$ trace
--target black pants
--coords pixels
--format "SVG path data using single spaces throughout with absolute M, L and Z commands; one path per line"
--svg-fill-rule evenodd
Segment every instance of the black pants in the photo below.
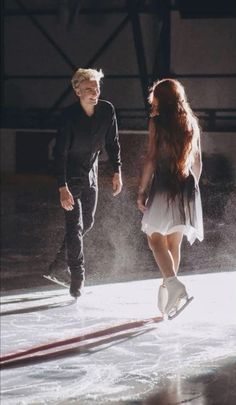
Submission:
M 85 268 L 84 265 L 83 238 L 86 233 L 91 229 L 94 223 L 94 219 L 97 203 L 98 189 L 97 185 L 81 184 L 75 184 L 77 183 L 72 181 L 68 183 L 68 187 L 74 198 L 74 207 L 72 211 L 64 211 L 65 215 L 65 237 L 53 263 L 52 268 L 56 271 L 65 268 L 67 263 L 71 274 L 71 278 L 75 278 L 84 279 Z
M 72 183 L 68 185 L 74 199 L 74 207 L 72 211 L 65 211 L 65 215 L 66 233 L 65 237 L 67 253 L 67 260 L 72 279 L 74 277 L 84 279 L 84 263 L 83 240 L 84 235 L 91 229 L 94 223 L 94 216 L 96 211 L 98 190 L 96 185 L 92 186 L 86 185 L 77 185 Z

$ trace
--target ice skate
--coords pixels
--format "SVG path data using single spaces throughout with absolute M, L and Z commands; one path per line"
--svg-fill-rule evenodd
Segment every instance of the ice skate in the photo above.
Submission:
M 57 275 L 43 275 L 44 278 L 56 284 L 66 288 L 69 288 L 70 284 L 69 282 L 64 281 L 60 279 L 59 279 Z
M 168 319 L 170 320 L 174 318 L 182 312 L 182 311 L 193 299 L 193 297 L 188 297 L 188 295 L 185 286 L 175 277 L 170 277 L 165 280 L 168 293 L 168 301 L 165 309 L 165 313 L 168 315 Z
M 84 279 L 72 277 L 70 287 L 70 295 L 76 299 L 82 295 L 82 293 L 84 285 Z
M 158 292 L 158 303 L 157 303 L 159 311 L 160 311 L 163 316 L 164 316 L 165 310 L 168 300 L 168 292 L 166 286 L 162 284 L 163 285 L 160 285 Z
M 47 274 L 43 275 L 43 277 L 63 287 L 68 288 L 69 288 L 70 284 L 70 279 L 71 279 L 69 270 L 68 269 L 65 269 L 61 270 L 57 270 L 49 271 Z

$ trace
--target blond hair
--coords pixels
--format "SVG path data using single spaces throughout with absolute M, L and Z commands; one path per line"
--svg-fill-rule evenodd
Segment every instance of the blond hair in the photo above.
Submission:
M 99 71 L 95 69 L 87 69 L 79 68 L 74 74 L 71 81 L 73 89 L 75 90 L 79 86 L 82 81 L 87 80 L 95 80 L 99 82 L 104 76 L 104 75 L 101 69 Z

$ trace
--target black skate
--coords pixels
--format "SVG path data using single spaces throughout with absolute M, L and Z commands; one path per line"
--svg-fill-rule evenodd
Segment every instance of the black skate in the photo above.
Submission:
M 82 295 L 82 291 L 84 286 L 84 279 L 72 277 L 70 287 L 70 295 L 76 299 Z
M 56 284 L 66 288 L 69 288 L 71 279 L 69 269 L 67 268 L 59 269 L 61 270 L 53 269 L 53 271 L 50 267 L 49 270 L 47 274 L 43 275 L 43 277 L 47 279 Z
M 70 272 L 67 263 L 67 252 L 66 250 L 65 237 L 60 248 L 56 255 L 56 256 L 55 260 L 51 263 L 46 274 L 43 275 L 43 277 L 49 280 L 54 283 L 66 288 L 69 288 L 71 279 L 70 274 Z
M 58 276 L 56 275 L 43 275 L 44 278 L 52 282 L 65 288 L 69 288 L 70 284 L 70 282 L 63 281 L 62 279 L 58 278 Z
M 51 263 L 46 274 L 43 275 L 43 277 L 50 281 L 51 281 L 56 284 L 66 288 L 69 288 L 70 284 L 70 272 L 67 263 L 67 257 L 65 245 L 65 240 L 64 240 L 60 249 L 57 253 L 55 260 Z

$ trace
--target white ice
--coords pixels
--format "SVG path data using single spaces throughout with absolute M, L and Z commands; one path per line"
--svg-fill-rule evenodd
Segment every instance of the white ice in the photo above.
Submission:
M 86 346 L 85 341 L 77 350 L 62 356 L 4 369 L 1 372 L 2 405 L 65 404 L 96 405 L 113 404 L 144 399 L 153 393 L 162 390 L 165 385 L 179 378 L 183 379 L 209 373 L 227 362 L 236 361 L 236 272 L 230 272 L 180 277 L 195 300 L 178 317 L 171 321 L 166 320 L 162 322 L 89 342 L 91 346 Z M 59 287 L 43 289 L 18 291 L 13 294 L 6 294 L 2 297 L 1 314 L 1 356 L 43 344 L 49 343 L 128 322 L 147 318 L 159 315 L 156 306 L 157 290 L 161 280 L 148 280 L 86 287 L 84 295 L 75 302 L 68 296 L 68 291 Z

